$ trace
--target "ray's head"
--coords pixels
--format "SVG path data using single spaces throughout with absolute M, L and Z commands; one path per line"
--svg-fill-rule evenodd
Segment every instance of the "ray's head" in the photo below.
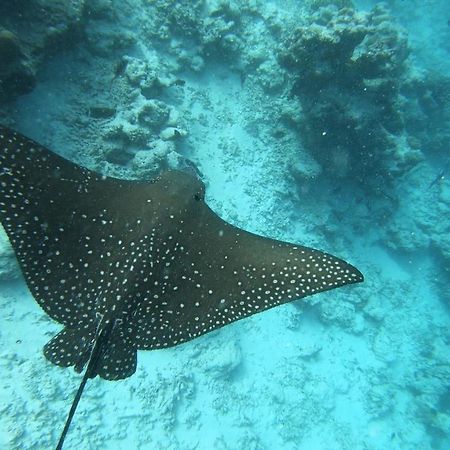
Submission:
M 188 208 L 191 203 L 202 202 L 205 196 L 205 185 L 198 175 L 193 173 L 192 171 L 166 171 L 159 175 L 157 181 L 167 197 L 175 199 L 180 204 L 185 204 Z

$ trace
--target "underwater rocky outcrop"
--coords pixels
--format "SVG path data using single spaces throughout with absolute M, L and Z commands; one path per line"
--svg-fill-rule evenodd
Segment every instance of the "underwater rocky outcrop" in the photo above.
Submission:
M 405 125 L 411 144 L 423 148 L 426 154 L 433 157 L 447 154 L 450 140 L 450 130 L 448 126 L 450 122 L 450 77 L 431 70 L 417 70 L 404 84 L 402 90 L 406 100 L 405 117 Z
M 402 31 L 393 23 L 387 10 L 383 5 L 379 5 L 369 12 L 359 12 L 352 8 L 339 8 L 331 6 L 321 7 L 287 35 L 279 49 L 279 61 L 288 71 L 292 84 L 292 92 L 301 98 L 303 119 L 300 126 L 305 145 L 327 174 L 345 178 L 351 170 L 353 176 L 366 185 L 377 171 L 387 174 L 388 178 L 412 168 L 422 157 L 421 151 L 405 145 L 404 138 L 405 127 L 402 112 L 402 98 L 400 94 L 403 81 L 408 75 L 408 49 L 407 40 Z
M 75 44 L 81 32 L 81 28 L 85 0 L 73 0 L 69 2 L 57 2 L 45 0 L 34 0 L 24 1 L 20 0 L 13 2 L 0 2 L 0 102 L 15 100 L 17 96 L 30 92 L 36 83 L 36 73 L 43 59 L 67 47 Z
M 135 177 L 142 178 L 150 177 L 159 171 L 161 167 L 171 161 L 176 165 L 179 156 L 176 152 L 176 142 L 185 136 L 187 132 L 184 127 L 180 125 L 179 113 L 176 107 L 160 99 L 160 94 L 165 92 L 169 89 L 176 90 L 180 82 L 164 69 L 164 65 L 155 62 L 152 68 L 144 61 L 137 58 L 125 57 L 126 65 L 123 78 L 117 82 L 116 90 L 125 94 L 128 103 L 119 102 L 119 106 L 111 118 L 100 118 L 99 125 L 103 142 L 105 159 L 110 163 L 124 166 L 131 165 Z M 130 102 L 134 106 L 129 108 Z
M 262 2 L 255 0 L 242 2 L 238 0 L 205 2 L 205 0 L 157 0 L 149 3 L 148 8 L 151 13 L 152 20 L 144 31 L 150 38 L 158 40 L 160 44 L 166 51 L 175 56 L 180 68 L 189 68 L 196 72 L 201 71 L 208 60 L 219 62 L 227 61 L 237 68 L 241 54 L 248 50 L 245 41 L 248 37 L 248 22 L 256 18 L 264 8 Z
M 450 140 L 450 78 L 431 70 L 418 70 L 406 80 L 402 87 L 404 102 L 403 114 L 408 145 L 412 148 L 420 149 L 426 158 L 425 163 L 416 168 L 400 180 L 406 186 L 414 186 L 414 189 L 403 189 L 403 197 L 401 203 L 385 227 L 387 245 L 396 250 L 400 250 L 412 255 L 417 251 L 430 252 L 434 255 L 437 274 L 433 281 L 445 304 L 450 305 L 450 225 L 445 218 L 450 210 L 450 158 L 448 154 L 448 147 Z M 413 213 L 409 208 L 414 205 Z
M 12 99 L 17 95 L 29 92 L 35 86 L 35 70 L 26 49 L 15 33 L 3 27 L 0 27 L 0 101 Z

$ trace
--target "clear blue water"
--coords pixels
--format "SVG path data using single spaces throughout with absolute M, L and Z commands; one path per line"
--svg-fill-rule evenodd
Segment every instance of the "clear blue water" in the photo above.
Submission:
M 76 11 L 77 2 L 26 15 L 38 2 L 18 3 L 0 18 L 0 27 L 16 34 L 35 72 L 35 89 L 0 103 L 0 120 L 54 150 L 90 168 L 115 176 L 149 178 L 156 167 L 178 163 L 183 157 L 195 162 L 207 184 L 207 203 L 226 220 L 249 231 L 326 250 L 355 264 L 365 274 L 365 283 L 318 295 L 250 317 L 173 349 L 139 353 L 137 373 L 125 380 L 111 383 L 97 378 L 88 382 L 64 449 L 266 449 L 307 450 L 450 449 L 450 408 L 450 25 L 450 4 L 446 1 L 390 0 L 385 11 L 371 1 L 355 2 L 355 10 L 320 9 L 301 1 L 94 1 Z M 44 314 L 25 287 L 6 241 L 2 236 L 0 305 L 1 329 L 0 447 L 7 449 L 54 449 L 81 377 L 72 370 L 55 367 L 44 358 L 41 348 L 61 327 Z M 359 29 L 365 40 L 344 46 Z M 64 23 L 77 24 L 76 32 L 65 31 Z

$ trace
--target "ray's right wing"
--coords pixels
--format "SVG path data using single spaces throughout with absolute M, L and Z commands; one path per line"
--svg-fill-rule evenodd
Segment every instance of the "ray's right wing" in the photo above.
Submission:
M 363 281 L 362 273 L 350 264 L 332 255 L 313 249 L 262 237 L 237 228 L 223 221 L 206 204 L 202 204 L 196 214 L 185 217 L 183 230 L 172 240 L 162 237 L 161 248 L 167 247 L 166 253 L 173 256 L 166 263 L 161 283 L 151 288 L 152 295 L 140 307 L 137 314 L 139 321 L 137 336 L 138 347 L 150 349 L 176 345 L 238 320 L 287 302 L 320 292 Z

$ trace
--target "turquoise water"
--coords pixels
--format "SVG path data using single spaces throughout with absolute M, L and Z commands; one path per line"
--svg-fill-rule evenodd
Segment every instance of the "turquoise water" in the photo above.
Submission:
M 252 232 L 321 249 L 345 258 L 365 273 L 365 283 L 320 294 L 245 319 L 173 349 L 138 353 L 138 369 L 131 378 L 113 383 L 98 378 L 89 381 L 64 447 L 68 449 L 319 449 L 450 449 L 450 316 L 450 154 L 450 7 L 447 1 L 389 1 L 384 8 L 374 2 L 321 1 L 100 1 L 45 2 L 36 0 L 0 6 L 0 120 L 72 160 L 103 173 L 126 178 L 150 178 L 161 168 L 180 166 L 187 159 L 196 164 L 207 186 L 206 201 L 223 219 Z M 29 293 L 2 234 L 0 308 L 1 332 L 0 448 L 11 449 L 54 449 L 81 377 L 72 370 L 55 367 L 43 357 L 42 348 L 61 327 L 44 314 Z

